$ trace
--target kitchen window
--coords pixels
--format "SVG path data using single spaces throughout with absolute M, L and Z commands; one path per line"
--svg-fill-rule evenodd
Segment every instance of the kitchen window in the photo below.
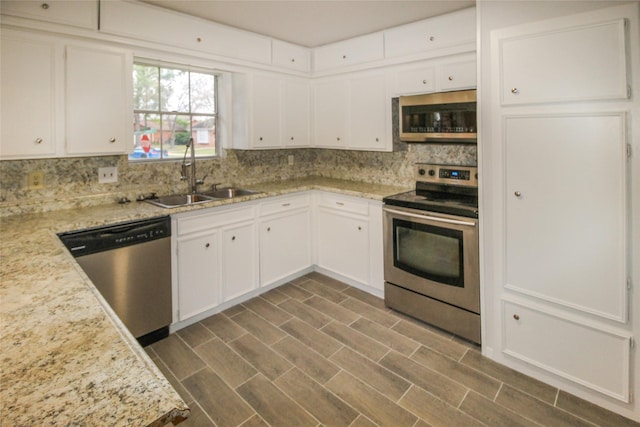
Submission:
M 134 129 L 133 152 L 128 156 L 131 161 L 150 161 L 168 159 L 183 159 L 187 143 L 192 137 L 195 143 L 197 157 L 211 157 L 219 155 L 219 145 L 217 141 L 217 76 L 213 71 L 198 70 L 136 62 L 133 68 L 133 94 L 134 100 L 133 123 Z

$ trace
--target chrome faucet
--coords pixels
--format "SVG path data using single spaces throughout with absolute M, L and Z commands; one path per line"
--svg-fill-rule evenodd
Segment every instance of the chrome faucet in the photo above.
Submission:
M 185 180 L 189 179 L 189 190 L 190 194 L 195 195 L 197 192 L 197 186 L 203 184 L 206 176 L 201 179 L 196 179 L 196 162 L 194 142 L 193 138 L 190 138 L 187 144 L 181 167 L 181 180 Z M 186 158 L 188 150 L 190 150 L 190 162 L 186 162 Z M 189 172 L 186 171 L 190 168 Z

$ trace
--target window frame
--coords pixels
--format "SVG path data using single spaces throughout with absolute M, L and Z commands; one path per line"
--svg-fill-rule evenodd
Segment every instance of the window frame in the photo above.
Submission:
M 134 116 L 134 125 L 135 123 L 135 116 L 148 114 L 157 116 L 162 124 L 162 118 L 168 116 L 185 116 L 190 119 L 200 117 L 213 117 L 214 123 L 214 137 L 215 143 L 214 148 L 216 152 L 212 155 L 199 155 L 196 148 L 196 155 L 198 159 L 214 159 L 222 157 L 223 153 L 223 145 L 220 140 L 219 81 L 223 73 L 218 70 L 211 68 L 193 66 L 176 62 L 171 62 L 151 60 L 139 57 L 135 57 L 133 63 L 133 71 L 138 66 L 152 67 L 158 69 L 158 95 L 160 92 L 162 83 L 160 78 L 162 69 L 174 70 L 189 73 L 188 82 L 188 112 L 176 111 L 163 111 L 161 99 L 158 99 L 158 110 L 137 109 L 134 101 L 132 112 Z M 200 113 L 191 112 L 191 99 L 192 95 L 191 88 L 191 73 L 196 73 L 205 74 L 213 76 L 214 92 L 213 96 L 214 108 L 214 112 Z M 132 157 L 133 151 L 137 146 L 134 140 L 133 149 L 126 158 L 131 163 L 170 162 L 182 161 L 182 157 L 136 158 Z M 190 124 L 190 133 L 197 132 Z M 161 145 L 161 157 L 166 149 Z M 133 129 L 134 139 L 137 131 Z M 132 91 L 132 99 L 135 93 Z

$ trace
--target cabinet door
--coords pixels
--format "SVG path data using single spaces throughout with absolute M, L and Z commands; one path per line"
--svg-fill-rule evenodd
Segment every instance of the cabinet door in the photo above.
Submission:
M 286 277 L 308 268 L 311 264 L 310 213 L 308 209 L 293 211 L 270 217 L 261 221 L 260 236 L 260 277 L 261 286 L 266 286 Z
M 1 122 L 0 156 L 4 159 L 11 158 L 25 158 L 54 156 L 56 149 L 56 103 L 59 98 L 56 93 L 57 59 L 62 53 L 58 46 L 52 42 L 12 35 L 10 30 L 3 29 L 1 44 Z
M 530 30 L 526 27 L 510 34 L 494 33 L 494 48 L 500 52 L 501 96 L 503 106 L 530 103 L 597 100 L 604 99 L 625 99 L 627 95 L 626 37 L 624 19 L 618 19 L 605 22 L 559 21 L 553 25 L 549 24 L 542 31 L 537 25 Z
M 131 99 L 132 61 L 131 55 L 125 51 L 102 49 L 93 47 L 68 46 L 66 50 L 66 129 L 67 133 L 66 146 L 67 153 L 72 155 L 125 153 L 127 148 L 131 146 L 133 141 L 131 121 L 132 103 Z
M 308 73 L 310 70 L 310 61 L 311 53 L 311 49 L 277 40 L 273 39 L 272 42 L 272 64 L 275 66 Z
M 179 321 L 184 320 L 217 306 L 220 301 L 220 269 L 219 232 L 215 230 L 193 236 L 181 238 L 177 241 L 178 255 L 178 299 Z
M 387 101 L 386 96 L 385 75 L 375 75 L 373 76 L 364 76 L 350 80 L 349 90 L 350 136 L 348 142 L 348 148 L 367 150 L 380 150 L 386 148 L 387 134 L 387 124 L 386 109 L 390 107 L 391 100 Z
M 417 94 L 434 92 L 436 87 L 435 82 L 435 68 L 432 66 L 429 66 L 416 69 L 398 71 L 396 74 L 396 95 Z
M 379 32 L 366 35 L 322 46 L 314 49 L 313 53 L 314 59 L 314 68 L 316 72 L 359 64 L 384 58 L 383 33 Z
M 369 241 L 368 222 L 366 218 L 329 209 L 319 206 L 318 211 L 318 260 L 319 266 L 364 284 L 369 284 Z
M 222 247 L 222 303 L 245 294 L 257 288 L 258 284 L 257 275 L 257 242 L 255 229 L 256 229 L 255 223 L 252 221 L 248 223 L 244 223 L 224 228 L 221 233 Z
M 284 117 L 284 130 L 283 137 L 285 145 L 290 147 L 299 146 L 309 146 L 310 122 L 310 90 L 308 81 L 296 80 L 284 80 L 284 101 L 283 105 Z
M 504 121 L 506 156 L 506 221 L 505 225 L 506 281 L 505 287 L 514 291 L 621 322 L 627 322 L 628 238 L 627 217 L 626 126 L 623 113 L 588 114 L 537 116 L 508 116 Z
M 14 0 L 2 0 L 1 9 L 2 14 L 11 15 L 48 22 L 52 22 L 96 30 L 98 29 L 98 1 L 94 0 L 56 0 L 36 1 Z
M 274 76 L 254 75 L 253 79 L 251 100 L 252 98 L 252 120 L 251 145 L 255 148 L 273 148 L 282 145 L 280 128 L 281 118 L 281 108 L 282 104 L 281 97 L 281 79 Z
M 509 355 L 595 390 L 628 403 L 630 396 L 629 378 L 630 374 L 630 335 L 606 328 L 596 327 L 579 318 L 573 318 L 563 313 L 546 312 L 508 301 L 503 301 L 503 325 L 504 352 Z
M 476 89 L 476 61 L 475 60 L 471 61 L 443 64 L 439 65 L 437 69 L 438 91 L 449 91 L 467 89 Z
M 346 92 L 347 82 L 344 80 L 335 80 L 318 82 L 314 84 L 314 134 L 315 138 L 314 145 L 319 147 L 336 148 L 344 148 L 347 140 L 346 129 Z

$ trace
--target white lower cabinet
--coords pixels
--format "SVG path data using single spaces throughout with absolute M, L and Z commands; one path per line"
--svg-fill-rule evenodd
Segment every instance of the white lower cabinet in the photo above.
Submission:
M 327 193 L 319 193 L 316 200 L 317 220 L 317 264 L 320 268 L 336 274 L 340 277 L 348 280 L 351 284 L 363 287 L 381 295 L 383 288 L 382 253 L 382 203 L 359 198 Z
M 179 329 L 312 270 L 315 263 L 319 270 L 379 296 L 383 295 L 382 246 L 382 202 L 326 192 L 305 191 L 297 193 L 231 205 L 180 213 L 173 216 L 173 243 L 176 255 L 172 261 L 174 288 L 174 328 Z
M 220 278 L 219 274 L 220 266 L 219 230 L 212 230 L 180 238 L 177 243 L 178 259 L 177 274 L 178 284 L 178 320 L 182 321 L 217 306 L 220 301 Z
M 306 194 L 297 196 L 281 198 L 276 201 L 266 203 L 261 206 L 260 226 L 260 286 L 268 286 L 306 269 L 311 266 L 311 228 L 309 196 Z
M 257 287 L 257 241 L 255 229 L 255 206 L 236 207 L 238 206 L 202 210 L 175 215 L 176 229 L 173 234 L 176 242 L 177 262 L 174 263 L 175 269 L 174 278 L 177 290 L 177 319 L 181 322 L 199 315 L 206 314 L 223 303 L 249 292 Z
M 631 335 L 603 325 L 590 322 L 581 317 L 573 316 L 561 311 L 540 307 L 535 307 L 527 302 L 520 303 L 509 301 L 503 301 L 503 351 L 511 356 L 570 380 L 625 402 L 630 401 L 629 386 Z
M 257 288 L 257 258 L 258 254 L 256 248 L 256 227 L 255 223 L 252 219 L 251 221 L 236 224 L 223 228 L 221 232 L 222 262 L 221 268 L 222 274 L 222 280 L 221 284 L 222 292 L 222 302 L 226 302 L 252 291 Z

